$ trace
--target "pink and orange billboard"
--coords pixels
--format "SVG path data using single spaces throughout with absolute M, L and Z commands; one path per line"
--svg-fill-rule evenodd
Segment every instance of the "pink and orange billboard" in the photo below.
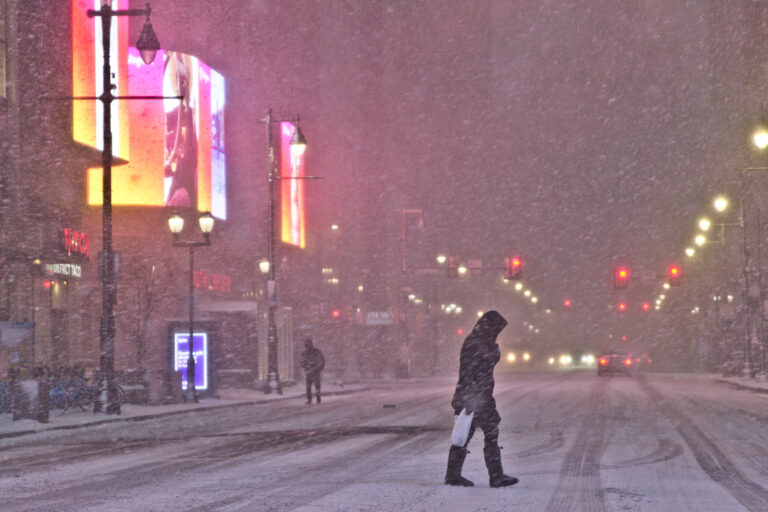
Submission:
M 281 241 L 302 248 L 306 247 L 305 234 L 304 157 L 303 152 L 292 151 L 291 142 L 296 128 L 294 124 L 289 122 L 280 122 L 281 144 L 281 217 Z
M 148 100 L 116 100 L 112 105 L 113 154 L 129 162 L 124 166 L 114 167 L 112 175 L 112 200 L 115 205 L 190 207 L 202 211 L 209 211 L 217 218 L 226 219 L 226 149 L 224 143 L 225 82 L 223 77 L 196 57 L 178 52 L 159 51 L 153 63 L 148 65 L 143 62 L 136 48 L 129 47 L 127 17 L 114 17 L 113 21 L 110 54 L 116 92 L 118 96 L 183 95 L 184 99 Z M 102 92 L 102 74 L 101 25 L 98 18 L 87 18 L 87 9 L 100 9 L 101 0 L 72 0 L 73 40 L 73 96 L 99 96 Z M 76 141 L 98 149 L 103 149 L 102 102 L 82 100 L 73 102 L 73 136 Z M 87 197 L 89 206 L 102 203 L 102 168 L 88 168 Z M 128 0 L 113 0 L 113 9 L 128 9 Z

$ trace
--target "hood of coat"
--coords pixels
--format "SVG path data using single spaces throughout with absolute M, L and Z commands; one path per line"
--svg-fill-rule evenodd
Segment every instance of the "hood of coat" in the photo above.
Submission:
M 311 338 L 308 338 L 304 340 L 305 350 L 309 350 L 313 348 L 313 343 Z
M 472 333 L 494 341 L 507 324 L 506 319 L 501 314 L 494 310 L 487 312 L 478 320 L 473 329 Z

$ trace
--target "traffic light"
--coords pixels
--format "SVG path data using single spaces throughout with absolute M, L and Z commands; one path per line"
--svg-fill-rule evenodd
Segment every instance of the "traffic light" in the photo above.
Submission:
M 618 308 L 619 312 L 626 312 L 627 308 L 627 307 L 626 303 L 622 302 L 621 301 L 618 305 Z
M 679 265 L 670 265 L 668 270 L 669 286 L 680 286 L 681 271 Z
M 626 289 L 628 286 L 630 275 L 629 268 L 621 266 L 614 269 L 614 289 Z
M 646 311 L 650 311 L 650 304 L 647 302 L 643 302 L 642 305 L 642 310 L 648 312 Z
M 570 299 L 565 299 L 563 302 L 564 306 L 567 308 L 571 307 L 572 303 Z
M 451 278 L 457 278 L 458 276 L 458 267 L 453 256 L 448 258 L 447 276 Z
M 334 319 L 338 319 L 341 317 L 341 313 L 340 309 L 333 309 L 331 312 L 331 317 Z
M 504 279 L 509 280 L 521 280 L 522 262 L 522 258 L 514 256 L 516 257 L 505 258 L 505 264 Z

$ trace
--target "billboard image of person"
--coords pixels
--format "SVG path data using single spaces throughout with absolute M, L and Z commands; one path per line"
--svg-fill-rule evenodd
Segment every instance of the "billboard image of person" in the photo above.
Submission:
M 192 91 L 191 81 L 192 56 L 169 51 L 165 56 L 165 71 L 163 79 L 163 96 L 183 96 L 183 100 L 164 100 L 166 108 L 165 113 L 164 189 L 165 205 L 170 206 L 197 208 L 197 135 L 195 123 L 196 113 L 194 109 L 197 102 L 197 91 Z
M 112 24 L 111 53 L 116 96 L 183 96 L 183 99 L 143 100 L 119 100 L 112 102 L 112 116 L 113 154 L 129 163 L 116 166 L 112 174 L 112 201 L 113 205 L 187 207 L 202 211 L 210 211 L 217 219 L 227 219 L 226 188 L 226 150 L 224 140 L 225 78 L 196 57 L 178 52 L 160 50 L 151 64 L 144 63 L 138 50 L 128 45 L 128 20 L 119 16 Z M 101 94 L 102 73 L 100 24 L 86 16 L 87 9 L 98 9 L 98 0 L 72 0 L 72 33 L 73 95 L 95 97 Z M 96 149 L 102 149 L 103 114 L 101 101 L 73 101 L 73 137 L 75 141 Z M 102 205 L 102 166 L 87 169 L 87 201 L 89 205 Z M 128 8 L 128 0 L 120 0 L 113 3 L 113 8 Z

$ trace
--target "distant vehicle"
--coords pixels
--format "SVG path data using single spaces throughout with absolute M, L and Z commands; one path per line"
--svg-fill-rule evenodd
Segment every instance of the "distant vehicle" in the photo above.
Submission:
M 597 370 L 598 376 L 619 374 L 632 375 L 636 364 L 631 354 L 627 351 L 615 350 L 608 350 L 600 353 L 597 359 Z

